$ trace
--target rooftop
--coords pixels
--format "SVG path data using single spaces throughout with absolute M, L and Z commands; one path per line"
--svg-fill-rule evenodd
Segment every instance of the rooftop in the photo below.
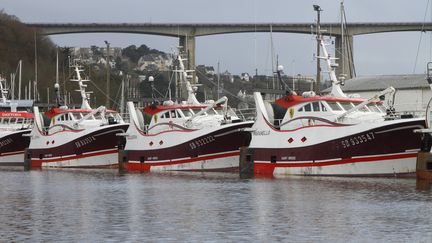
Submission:
M 426 88 L 430 88 L 426 80 L 426 76 L 423 74 L 408 74 L 404 75 L 376 75 L 355 77 L 355 78 L 345 81 L 345 85 L 341 89 L 346 92 L 372 91 L 381 90 L 385 89 L 390 86 L 392 86 L 396 89 L 407 89 Z M 330 92 L 330 88 L 323 90 L 323 92 Z

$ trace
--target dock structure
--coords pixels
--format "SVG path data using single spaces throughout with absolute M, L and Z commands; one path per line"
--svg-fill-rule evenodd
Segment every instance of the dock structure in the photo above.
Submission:
M 416 169 L 416 174 L 418 179 L 431 180 L 432 180 L 432 155 L 430 151 L 420 151 L 417 156 Z

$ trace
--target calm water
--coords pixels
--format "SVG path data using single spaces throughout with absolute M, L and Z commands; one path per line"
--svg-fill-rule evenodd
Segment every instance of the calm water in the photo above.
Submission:
M 179 241 L 196 242 L 263 242 L 274 241 L 313 242 L 320 241 L 343 242 L 349 241 L 360 242 L 370 241 L 395 242 L 413 241 L 432 242 L 432 191 L 428 182 L 420 183 L 413 179 L 333 178 L 293 177 L 282 179 L 263 179 L 241 180 L 234 174 L 121 174 L 114 170 L 49 170 L 25 172 L 18 167 L 0 168 L 0 242 L 20 241 L 79 242 L 175 242 Z

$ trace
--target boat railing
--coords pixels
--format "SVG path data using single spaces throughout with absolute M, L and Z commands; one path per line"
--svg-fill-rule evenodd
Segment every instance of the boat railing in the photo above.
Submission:
M 127 112 L 123 113 L 119 113 L 120 116 L 124 122 L 129 123 L 130 121 L 130 114 Z
M 249 108 L 245 109 L 235 109 L 234 111 L 238 117 L 242 120 L 246 121 L 255 120 L 256 114 L 256 109 L 254 108 Z
M 423 110 L 417 110 L 401 111 L 387 110 L 387 114 L 385 116 L 386 119 L 396 119 L 411 118 L 415 118 L 424 117 L 425 115 L 425 111 Z
M 52 133 L 54 133 L 68 131 L 77 131 L 77 129 L 75 129 L 67 125 L 63 124 L 55 124 L 57 125 L 49 126 L 43 126 L 40 131 L 41 134 L 46 136 L 52 134 L 51 130 L 55 129 L 59 130 Z
M 150 126 L 149 124 L 144 124 L 143 130 L 146 134 Z
M 274 119 L 271 121 L 275 128 L 280 128 L 280 127 L 282 123 L 283 119 Z

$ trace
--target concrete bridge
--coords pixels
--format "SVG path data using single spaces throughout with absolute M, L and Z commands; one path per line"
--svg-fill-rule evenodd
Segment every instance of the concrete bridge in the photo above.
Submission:
M 220 34 L 253 32 L 279 32 L 290 33 L 311 34 L 315 28 L 315 23 L 258 23 L 254 24 L 246 23 L 220 24 L 181 24 L 159 23 L 124 23 L 120 24 L 104 23 L 26 23 L 27 26 L 40 29 L 43 34 L 50 35 L 76 33 L 99 33 L 103 32 L 118 33 L 128 33 L 158 35 L 174 37 L 178 37 L 180 46 L 184 47 L 189 59 L 189 69 L 194 69 L 195 65 L 195 37 L 204 36 Z M 321 23 L 321 29 L 328 30 L 322 34 L 334 36 L 336 40 L 336 57 L 342 59 L 346 65 L 339 65 L 337 72 L 338 74 L 342 73 L 347 74 L 347 78 L 351 78 L 355 75 L 354 71 L 353 44 L 353 36 L 378 33 L 390 32 L 413 31 L 432 31 L 432 23 L 412 22 L 414 23 L 347 23 L 344 32 L 344 40 L 342 40 L 342 29 L 340 23 Z M 341 56 L 342 50 L 345 55 Z

